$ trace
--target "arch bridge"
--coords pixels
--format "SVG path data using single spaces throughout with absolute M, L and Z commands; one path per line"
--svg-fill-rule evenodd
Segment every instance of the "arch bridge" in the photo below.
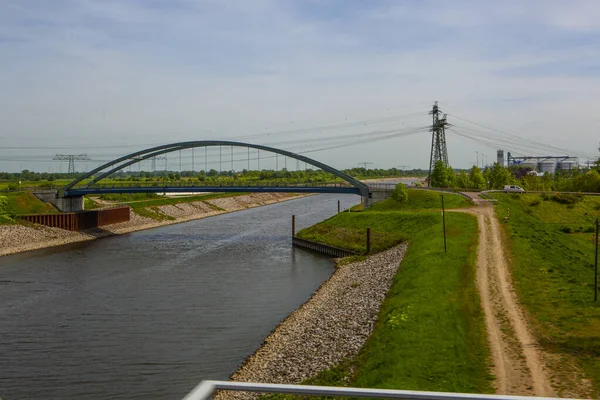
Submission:
M 182 142 L 158 146 L 128 154 L 102 165 L 95 169 L 81 176 L 60 189 L 57 194 L 57 206 L 64 211 L 77 211 L 83 209 L 83 196 L 92 194 L 141 193 L 177 193 L 210 192 L 281 192 L 304 193 L 335 193 L 356 194 L 363 197 L 363 201 L 367 206 L 370 195 L 369 187 L 346 173 L 311 158 L 288 151 L 267 146 L 233 141 L 228 141 L 208 140 L 210 141 L 194 141 Z M 147 183 L 129 182 L 122 184 L 100 184 L 101 180 L 122 169 L 149 159 L 169 153 L 181 150 L 204 147 L 220 147 L 218 146 L 240 147 L 265 151 L 300 161 L 330 173 L 335 176 L 342 179 L 346 183 L 336 184 L 269 184 L 259 182 L 237 186 L 221 185 L 206 185 L 200 182 L 196 183 L 184 182 L 171 183 L 151 182 Z

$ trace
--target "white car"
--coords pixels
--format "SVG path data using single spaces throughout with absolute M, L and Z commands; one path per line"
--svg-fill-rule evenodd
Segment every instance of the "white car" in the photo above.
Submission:
M 512 192 L 517 193 L 524 193 L 525 191 L 525 190 L 518 186 L 514 185 L 506 185 L 503 187 L 503 191 L 506 193 Z

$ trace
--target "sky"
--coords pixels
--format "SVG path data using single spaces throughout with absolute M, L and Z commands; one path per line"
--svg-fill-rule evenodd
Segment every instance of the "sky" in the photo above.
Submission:
M 397 0 L 119 0 L 0 0 L 0 141 L 0 171 L 65 171 L 67 164 L 50 161 L 55 154 L 88 154 L 91 160 L 77 167 L 89 169 L 118 156 L 154 145 L 191 140 L 233 139 L 299 151 L 329 148 L 305 154 L 338 168 L 352 168 L 362 161 L 375 168 L 399 167 L 428 168 L 431 136 L 426 130 L 411 132 L 432 122 L 428 112 L 436 100 L 454 126 L 447 133 L 449 160 L 452 166 L 466 169 L 483 155 L 491 163 L 499 147 L 518 155 L 578 155 L 583 159 L 597 156 L 600 127 L 597 105 L 600 87 L 600 1 L 530 0 L 526 1 L 440 0 L 405 1 Z M 369 141 L 359 134 L 395 130 L 412 135 Z M 360 137 L 353 146 L 335 147 L 325 138 L 346 135 Z M 340 139 L 335 144 L 353 142 Z

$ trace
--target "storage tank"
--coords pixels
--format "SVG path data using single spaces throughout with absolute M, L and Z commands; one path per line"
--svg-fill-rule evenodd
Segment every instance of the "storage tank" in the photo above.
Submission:
M 524 168 L 528 168 L 532 170 L 537 170 L 538 164 L 536 160 L 529 160 L 525 159 L 527 160 L 523 160 L 523 162 L 519 165 Z
M 555 160 L 551 159 L 547 159 L 542 161 L 541 161 L 538 166 L 540 172 L 543 173 L 549 173 L 554 174 L 556 170 L 557 164 Z
M 577 159 L 573 158 L 569 158 L 559 161 L 557 164 L 557 169 L 561 171 L 571 171 L 577 168 L 578 164 Z

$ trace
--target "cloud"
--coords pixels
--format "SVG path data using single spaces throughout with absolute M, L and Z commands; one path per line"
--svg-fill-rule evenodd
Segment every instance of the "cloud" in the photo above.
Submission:
M 434 100 L 464 116 L 519 133 L 559 141 L 567 130 L 576 132 L 573 145 L 583 152 L 596 139 L 587 123 L 595 124 L 584 110 L 599 90 L 598 74 L 599 4 L 594 1 L 483 2 L 468 0 L 457 2 L 435 1 L 296 1 L 256 0 L 251 2 L 206 0 L 151 1 L 33 0 L 8 2 L 0 16 L 0 108 L 0 121 L 11 143 L 70 143 L 95 144 L 99 141 L 145 143 L 211 136 L 228 137 L 256 129 L 276 129 L 293 121 L 306 121 L 307 126 L 423 110 L 422 124 L 430 123 L 426 112 Z M 415 138 L 393 140 L 390 145 L 373 144 L 371 156 L 384 166 L 407 164 L 424 167 L 428 161 L 428 139 L 426 134 Z M 321 153 L 322 159 L 341 167 L 352 166 L 356 159 L 365 157 L 361 147 Z M 456 141 L 449 150 L 456 166 L 467 166 L 479 145 Z

